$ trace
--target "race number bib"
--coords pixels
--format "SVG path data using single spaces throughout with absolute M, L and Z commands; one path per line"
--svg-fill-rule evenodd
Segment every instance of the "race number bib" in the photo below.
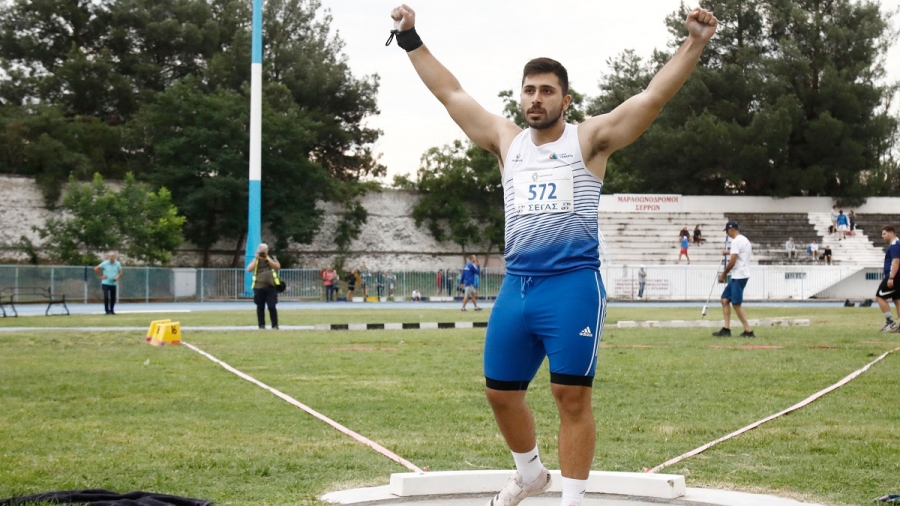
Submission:
M 572 170 L 562 169 L 549 169 L 517 172 L 514 176 L 515 202 L 516 212 L 522 215 L 535 214 L 573 212 L 573 179 Z

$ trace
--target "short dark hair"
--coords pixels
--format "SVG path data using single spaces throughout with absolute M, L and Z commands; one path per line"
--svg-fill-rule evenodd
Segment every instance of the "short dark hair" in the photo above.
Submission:
M 885 225 L 882 229 L 882 231 L 884 231 L 896 234 L 896 233 L 895 229 L 893 225 Z
M 564 66 L 559 62 L 549 58 L 543 57 L 533 59 L 526 64 L 523 70 L 523 74 L 522 83 L 524 84 L 525 78 L 532 75 L 552 73 L 557 76 L 560 84 L 563 96 L 567 96 L 569 91 L 568 78 L 568 73 Z

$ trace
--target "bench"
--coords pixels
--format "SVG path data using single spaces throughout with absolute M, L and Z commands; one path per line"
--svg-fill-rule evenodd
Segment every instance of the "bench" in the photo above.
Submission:
M 4 288 L 0 289 L 0 312 L 4 318 L 12 316 L 17 318 L 18 314 L 14 304 L 39 303 L 47 303 L 47 308 L 44 315 L 50 315 L 49 311 L 54 304 L 61 304 L 65 311 L 65 315 L 70 315 L 66 302 L 66 298 L 65 294 L 53 293 L 50 288 L 36 287 L 19 287 L 17 288 Z M 7 307 L 9 308 L 11 314 L 8 314 Z

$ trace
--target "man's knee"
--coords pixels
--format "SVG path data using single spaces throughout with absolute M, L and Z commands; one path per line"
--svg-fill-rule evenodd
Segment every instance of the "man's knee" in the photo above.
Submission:
M 592 416 L 592 407 L 591 402 L 592 388 L 587 386 L 551 384 L 551 387 L 560 415 L 562 419 L 577 419 L 586 416 Z
M 487 387 L 485 390 L 486 398 L 493 409 L 505 409 L 519 406 L 524 403 L 525 397 L 527 390 L 523 389 L 498 389 Z

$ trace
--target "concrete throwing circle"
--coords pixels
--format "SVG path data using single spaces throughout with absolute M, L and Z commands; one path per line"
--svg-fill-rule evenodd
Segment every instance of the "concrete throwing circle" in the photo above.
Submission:
M 765 495 L 720 490 L 687 488 L 688 495 L 675 499 L 665 499 L 603 494 L 586 494 L 583 506 L 658 506 L 662 505 L 679 506 L 823 506 L 815 503 L 802 503 L 794 500 Z M 363 500 L 359 502 L 338 502 L 332 498 L 329 502 L 359 506 L 390 506 L 394 505 L 413 506 L 485 506 L 493 496 L 492 494 L 462 494 L 454 495 L 408 497 L 398 497 L 376 500 Z M 530 497 L 522 502 L 520 506 L 559 506 L 560 493 L 548 493 L 540 496 Z
M 774 496 L 730 491 L 686 487 L 684 477 L 680 475 L 592 471 L 588 479 L 586 496 L 582 506 L 651 506 L 666 505 L 689 506 L 822 506 Z M 418 506 L 485 506 L 512 473 L 506 469 L 485 471 L 449 471 L 414 473 L 394 473 L 389 486 L 356 489 L 325 494 L 321 499 L 330 503 L 363 506 L 384 506 L 395 505 Z M 550 471 L 553 478 L 549 493 L 525 499 L 521 506 L 558 506 L 560 499 L 560 471 Z

